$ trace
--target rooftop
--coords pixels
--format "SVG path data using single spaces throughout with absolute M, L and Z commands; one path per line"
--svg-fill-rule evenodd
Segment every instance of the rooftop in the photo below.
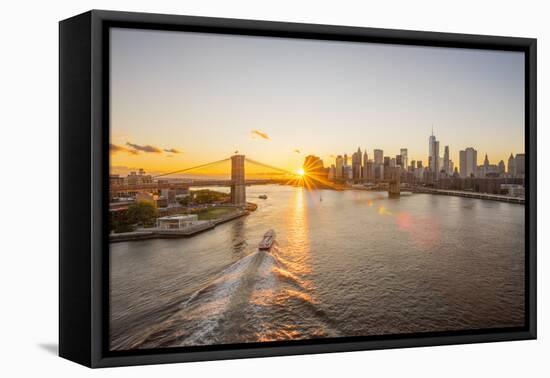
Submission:
M 190 214 L 188 215 L 176 215 L 166 216 L 158 218 L 158 220 L 187 220 L 196 219 L 199 217 L 195 214 Z

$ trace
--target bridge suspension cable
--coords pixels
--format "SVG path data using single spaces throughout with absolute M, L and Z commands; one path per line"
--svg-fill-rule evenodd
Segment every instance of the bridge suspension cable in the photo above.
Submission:
M 202 168 L 206 168 L 206 167 L 222 163 L 230 160 L 230 158 L 226 158 L 226 159 L 219 160 L 217 161 L 204 164 L 192 167 L 179 170 L 161 174 L 151 177 L 153 178 L 157 178 L 175 174 L 189 171 Z
M 296 173 L 280 168 L 276 167 L 266 164 L 247 158 L 245 158 L 246 161 L 253 164 L 258 165 L 263 167 L 283 173 L 295 176 L 297 174 Z

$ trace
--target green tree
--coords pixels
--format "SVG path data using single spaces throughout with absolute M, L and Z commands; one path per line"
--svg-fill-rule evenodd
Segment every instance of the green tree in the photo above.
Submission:
M 115 232 L 116 233 L 121 233 L 134 231 L 134 229 L 133 225 L 129 223 L 130 222 L 126 219 L 122 219 L 118 220 L 113 220 L 111 223 L 111 230 Z
M 191 202 L 191 197 L 189 194 L 188 196 L 181 198 L 177 201 L 183 206 L 188 206 Z
M 140 224 L 144 226 L 150 226 L 154 225 L 157 215 L 157 210 L 154 205 L 148 202 L 139 202 L 129 206 L 126 215 L 129 223 Z

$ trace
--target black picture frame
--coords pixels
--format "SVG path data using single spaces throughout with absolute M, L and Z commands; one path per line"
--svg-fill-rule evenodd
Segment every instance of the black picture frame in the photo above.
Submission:
M 90 367 L 101 367 L 288 355 L 500 341 L 536 339 L 536 127 L 536 39 L 335 26 L 152 14 L 93 10 L 62 21 L 59 25 L 59 152 L 60 217 L 59 234 L 59 356 Z M 526 230 L 525 277 L 526 323 L 524 327 L 514 328 L 414 334 L 246 344 L 112 352 L 108 350 L 109 262 L 106 256 L 108 249 L 108 223 L 109 119 L 109 29 L 114 26 L 144 29 L 192 31 L 214 33 L 413 45 L 516 51 L 525 52 L 525 80 Z

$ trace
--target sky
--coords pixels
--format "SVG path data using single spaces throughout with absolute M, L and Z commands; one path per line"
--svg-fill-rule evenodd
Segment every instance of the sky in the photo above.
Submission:
M 458 167 L 460 150 L 472 146 L 478 151 L 478 164 L 482 163 L 486 153 L 492 165 L 524 151 L 524 53 L 498 51 L 313 40 L 114 28 L 111 32 L 111 167 L 113 174 L 139 168 L 155 173 L 177 170 L 227 158 L 236 151 L 254 160 L 296 172 L 308 154 L 320 156 L 326 166 L 334 163 L 335 155 L 352 154 L 359 147 L 373 158 L 373 149 L 382 149 L 385 155 L 394 157 L 407 147 L 409 160 L 421 160 L 427 165 L 428 139 L 432 131 L 440 143 L 441 157 L 445 145 L 449 145 L 451 158 Z

